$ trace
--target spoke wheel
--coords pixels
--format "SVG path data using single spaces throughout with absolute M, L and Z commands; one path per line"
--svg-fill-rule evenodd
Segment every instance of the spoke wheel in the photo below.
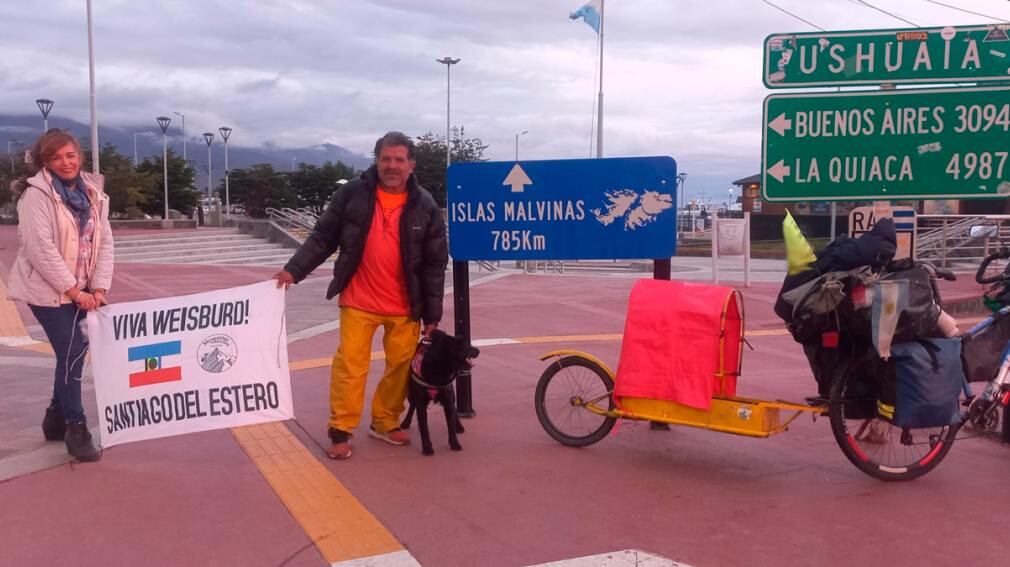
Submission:
M 595 400 L 593 404 L 596 408 L 614 410 L 613 390 L 614 386 L 613 380 L 599 364 L 579 356 L 569 356 L 560 359 L 551 364 L 540 377 L 535 394 L 535 404 L 538 420 L 550 436 L 566 446 L 581 447 L 593 444 L 605 437 L 611 431 L 618 418 L 595 414 L 584 406 L 589 402 Z
M 837 443 L 847 458 L 861 471 L 877 479 L 888 481 L 899 481 L 915 479 L 927 473 L 937 466 L 950 451 L 960 424 L 929 428 L 901 428 L 878 416 L 876 412 L 876 393 L 870 393 L 857 381 L 855 372 L 849 372 L 848 363 L 840 362 L 831 387 L 829 416 L 833 434 Z

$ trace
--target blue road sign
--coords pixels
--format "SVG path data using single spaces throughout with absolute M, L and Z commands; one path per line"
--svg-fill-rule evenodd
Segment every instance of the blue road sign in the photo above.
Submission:
M 470 163 L 452 164 L 448 171 L 448 204 L 450 252 L 454 260 L 621 259 L 664 259 L 674 255 L 676 248 L 676 162 L 670 157 L 653 157 Z

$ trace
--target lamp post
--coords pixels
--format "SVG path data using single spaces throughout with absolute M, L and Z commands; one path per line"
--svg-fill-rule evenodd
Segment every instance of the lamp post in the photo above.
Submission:
M 230 203 L 229 180 L 228 144 L 228 140 L 232 131 L 232 128 L 224 126 L 219 128 L 219 131 L 224 141 L 225 169 L 226 210 L 226 218 L 230 219 Z
M 524 135 L 528 133 L 528 131 L 523 131 L 520 133 L 516 133 L 515 136 L 515 161 L 518 162 L 519 148 L 519 136 Z
M 54 104 L 53 100 L 45 99 L 37 99 L 36 101 L 37 105 L 41 112 L 43 116 L 43 134 L 48 131 L 48 116 Z
M 167 130 L 170 124 L 171 120 L 169 117 L 161 116 L 157 117 L 157 121 L 163 132 L 163 168 L 164 190 L 164 211 L 163 220 L 168 220 L 169 214 L 168 188 L 167 161 Z
M 138 167 L 139 163 L 138 145 L 137 138 L 138 134 L 142 134 L 146 132 L 133 132 L 134 144 L 134 168 Z
M 15 168 L 14 159 L 11 148 L 12 144 L 16 144 L 20 141 L 12 139 L 8 141 L 7 146 L 7 150 L 10 160 L 11 170 L 11 174 L 13 178 L 15 172 Z
M 688 174 L 683 172 L 677 174 L 677 188 L 680 193 L 680 204 L 681 216 L 684 211 L 684 200 L 685 194 L 684 185 L 687 175 Z M 682 227 L 682 220 L 677 225 Z
M 185 124 L 185 115 L 178 112 L 172 112 L 181 117 L 181 125 L 183 144 L 183 159 L 188 160 L 187 149 L 186 131 Z
M 210 132 L 204 132 L 203 136 L 206 142 L 208 150 L 208 158 L 207 165 L 208 169 L 207 190 L 208 197 L 210 197 L 212 189 L 212 161 L 211 146 L 214 139 L 214 133 Z
M 99 174 L 100 148 L 98 134 L 98 127 L 96 93 L 96 84 L 95 65 L 92 18 L 92 4 L 91 0 L 87 0 L 86 4 L 87 20 L 88 51 L 89 67 L 89 88 L 90 110 L 90 127 L 92 158 L 92 173 Z
M 438 63 L 446 65 L 447 71 L 447 114 L 446 157 L 447 169 L 451 162 L 450 117 L 450 91 L 451 83 L 450 74 L 451 66 L 461 62 L 460 58 L 452 58 L 447 56 L 440 59 L 435 59 Z

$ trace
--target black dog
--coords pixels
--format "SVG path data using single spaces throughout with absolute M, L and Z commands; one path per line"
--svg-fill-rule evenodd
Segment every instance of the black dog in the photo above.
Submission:
M 479 350 L 469 345 L 461 338 L 449 335 L 442 331 L 436 329 L 431 335 L 429 341 L 419 344 L 414 358 L 411 363 L 408 399 L 409 403 L 407 414 L 401 425 L 401 429 L 409 430 L 414 412 L 416 409 L 424 456 L 434 454 L 427 419 L 428 404 L 433 401 L 441 403 L 444 409 L 449 437 L 450 448 L 455 451 L 463 450 L 456 435 L 464 431 L 455 407 L 453 382 L 458 374 L 471 368 L 473 359 L 479 355 Z

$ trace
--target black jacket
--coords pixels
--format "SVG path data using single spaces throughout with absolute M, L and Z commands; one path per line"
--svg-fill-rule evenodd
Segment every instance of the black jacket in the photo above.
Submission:
M 377 168 L 373 165 L 358 178 L 347 183 L 336 191 L 308 237 L 283 268 L 294 277 L 295 282 L 301 281 L 338 249 L 340 253 L 334 264 L 333 277 L 325 298 L 331 299 L 345 289 L 361 262 L 368 232 L 374 214 L 378 181 Z M 417 183 L 416 178 L 412 173 L 407 183 L 408 199 L 400 219 L 400 249 L 412 317 L 427 324 L 438 323 L 442 317 L 445 275 L 448 258 L 446 227 L 440 210 L 431 195 Z

